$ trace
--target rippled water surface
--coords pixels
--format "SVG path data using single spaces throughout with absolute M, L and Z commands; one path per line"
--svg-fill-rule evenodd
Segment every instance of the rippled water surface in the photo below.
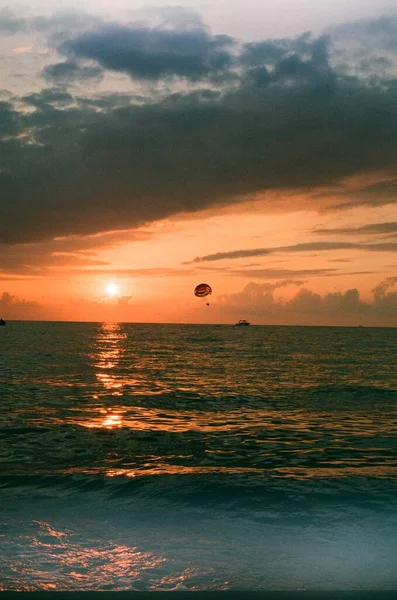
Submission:
M 0 590 L 148 589 L 397 589 L 397 329 L 365 328 L 250 327 L 10 322 L 0 333 L 0 494 Z

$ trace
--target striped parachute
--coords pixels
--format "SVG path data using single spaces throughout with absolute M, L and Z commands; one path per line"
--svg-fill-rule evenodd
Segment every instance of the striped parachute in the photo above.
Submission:
M 212 293 L 212 289 L 209 285 L 205 283 L 200 283 L 202 284 L 197 285 L 194 291 L 195 296 L 201 298 L 205 297 L 211 294 Z

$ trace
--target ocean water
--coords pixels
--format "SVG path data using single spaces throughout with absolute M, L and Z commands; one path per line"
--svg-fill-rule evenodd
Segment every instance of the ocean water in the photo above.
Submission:
M 328 590 L 397 589 L 397 329 L 370 328 L 248 327 L 184 325 L 10 322 L 0 333 L 0 590 Z

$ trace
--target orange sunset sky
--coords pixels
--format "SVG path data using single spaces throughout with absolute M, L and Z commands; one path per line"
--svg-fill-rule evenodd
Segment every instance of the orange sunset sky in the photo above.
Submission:
M 216 2 L 206 5 L 182 0 L 168 5 L 120 0 L 110 3 L 99 0 L 81 3 L 32 0 L 17 6 L 0 6 L 0 316 L 7 320 L 18 319 L 204 323 L 233 323 L 242 317 L 256 324 L 397 326 L 397 15 L 392 2 L 307 0 Z M 193 288 L 204 281 L 214 289 L 209 302 L 194 297 Z

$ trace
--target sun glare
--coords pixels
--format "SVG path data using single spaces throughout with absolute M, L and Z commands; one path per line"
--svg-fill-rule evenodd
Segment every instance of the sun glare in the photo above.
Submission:
M 107 295 L 112 297 L 116 295 L 118 291 L 118 287 L 117 285 L 113 283 L 109 283 L 106 287 L 106 293 L 109 294 Z

